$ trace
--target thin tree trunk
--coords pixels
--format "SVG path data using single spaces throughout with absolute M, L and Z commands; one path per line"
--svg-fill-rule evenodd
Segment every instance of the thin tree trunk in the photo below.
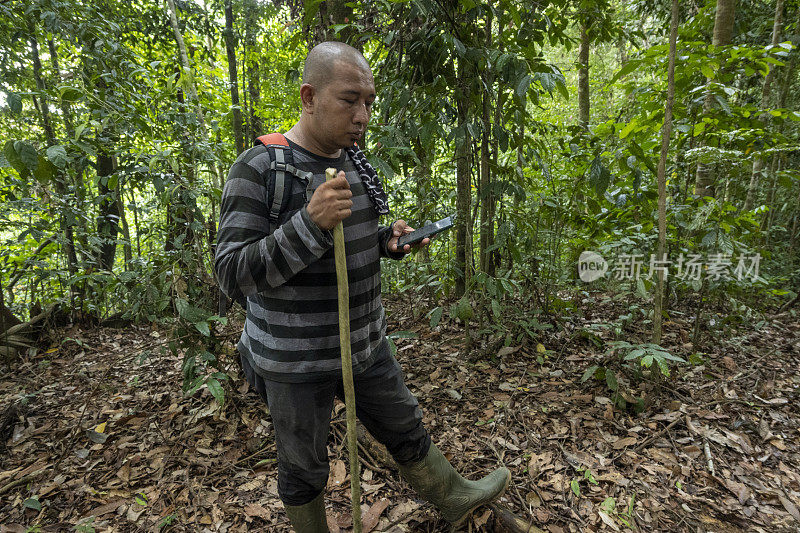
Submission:
M 455 149 L 457 184 L 457 201 L 456 209 L 457 213 L 456 228 L 456 268 L 461 271 L 456 277 L 455 293 L 457 297 L 464 296 L 469 283 L 470 273 L 470 256 L 467 250 L 471 245 L 470 227 L 471 217 L 470 211 L 471 203 L 471 191 L 470 187 L 471 175 L 469 166 L 470 144 L 469 133 L 466 126 L 470 114 L 469 101 L 465 61 L 461 60 L 459 64 L 459 88 L 456 95 L 458 126 L 462 137 L 456 138 Z
M 136 202 L 136 195 L 131 187 L 130 192 L 131 203 L 134 219 L 134 229 L 136 234 L 136 238 L 137 258 L 141 258 L 141 241 L 140 237 L 141 233 L 138 215 L 138 206 Z
M 754 158 L 751 177 L 743 210 L 748 211 L 752 208 L 754 203 L 759 181 L 762 176 L 762 171 L 764 160 L 758 153 Z M 762 111 L 760 119 L 764 124 L 766 129 L 769 123 L 771 115 L 766 111 L 769 105 L 772 82 L 774 78 L 774 69 L 772 64 L 768 64 L 768 73 L 765 78 L 762 88 L 761 103 L 760 107 Z M 771 44 L 774 46 L 779 43 L 782 26 L 782 19 L 784 0 L 777 0 L 776 4 Z
M 790 236 L 790 244 L 789 249 L 794 250 L 797 243 L 798 237 L 798 233 L 800 233 L 800 182 L 798 188 L 799 191 L 797 200 L 795 204 L 795 209 L 792 228 Z
M 500 261 L 500 254 L 498 249 L 494 249 L 489 253 L 488 274 L 493 277 L 496 276 L 496 271 Z M 492 193 L 487 216 L 489 221 L 494 225 L 496 219 L 498 198 Z M 498 169 L 499 139 L 495 135 L 492 140 L 492 163 L 494 168 Z M 494 114 L 494 124 L 499 128 L 501 124 L 502 112 L 499 103 L 495 105 Z M 494 230 L 489 233 L 488 247 L 494 247 L 496 236 Z M 498 98 L 500 93 L 499 84 L 497 90 Z M 500 200 L 502 203 L 502 194 Z
M 675 89 L 674 73 L 676 58 L 676 47 L 679 12 L 678 0 L 672 0 L 669 49 L 667 98 L 662 136 L 661 151 L 657 172 L 658 188 L 658 243 L 656 261 L 665 260 L 666 244 L 666 164 L 669 148 L 672 125 L 672 117 Z M 658 345 L 661 341 L 662 331 L 663 302 L 664 286 L 664 270 L 659 269 L 654 303 L 653 332 L 653 343 Z
M 494 222 L 490 217 L 491 208 L 494 201 L 491 191 L 491 184 L 489 142 L 491 136 L 490 107 L 491 91 L 494 76 L 490 73 L 486 75 L 482 100 L 482 132 L 480 152 L 481 157 L 479 193 L 480 197 L 480 228 L 479 251 L 479 271 L 488 272 L 489 259 L 487 249 L 492 238 Z M 485 47 L 490 50 L 492 43 L 492 22 L 491 11 L 487 11 L 485 31 L 486 37 Z
M 96 168 L 98 181 L 99 213 L 97 221 L 97 231 L 102 240 L 100 254 L 98 261 L 101 270 L 112 271 L 115 260 L 120 217 L 119 212 L 119 200 L 116 194 L 116 188 L 109 187 L 109 180 L 114 172 L 113 158 L 105 146 L 100 146 L 97 153 Z
M 430 188 L 430 175 L 429 150 L 427 146 L 423 146 L 418 136 L 413 139 L 415 153 L 420 162 L 413 170 L 414 178 L 414 182 L 416 185 L 416 204 L 418 216 L 417 227 L 422 227 L 427 218 L 428 211 L 427 204 L 429 200 Z M 429 263 L 430 259 L 430 248 L 427 246 L 421 249 L 416 255 L 417 262 Z
M 191 103 L 194 104 L 199 123 L 201 136 L 203 141 L 208 145 L 208 136 L 204 116 L 197 93 L 194 81 L 194 74 L 187 52 L 183 37 L 180 30 L 177 17 L 177 11 L 175 5 L 174 0 L 165 0 L 167 1 L 170 20 L 175 37 L 179 50 L 180 58 L 183 69 L 183 75 L 188 77 L 188 81 L 186 85 Z M 222 187 L 221 176 L 217 170 L 216 166 L 212 164 L 211 169 L 215 180 L 214 185 L 221 190 Z M 193 175 L 198 174 L 193 171 Z
M 45 92 L 45 86 L 43 77 L 35 26 L 31 24 L 31 36 L 30 40 L 31 46 L 34 76 L 37 88 L 40 94 L 40 109 L 48 148 L 57 144 Z M 64 250 L 67 260 L 68 271 L 73 279 L 77 274 L 77 259 L 75 250 L 73 230 L 63 211 L 59 209 L 58 215 L 60 228 L 64 235 Z M 66 178 L 61 170 L 57 170 L 53 180 L 54 186 L 58 195 L 63 199 L 67 193 Z M 70 306 L 75 307 L 76 291 L 70 283 Z M 58 76 L 57 59 L 54 53 L 54 47 L 50 41 L 51 58 L 54 62 Z M 65 119 L 69 116 L 67 112 Z
M 784 70 L 784 74 L 778 94 L 776 106 L 779 108 L 785 108 L 787 103 L 788 94 L 795 76 L 796 69 L 800 55 L 797 50 L 793 50 L 788 66 Z M 769 227 L 770 212 L 773 208 L 774 186 L 776 179 L 775 171 L 777 167 L 780 153 L 776 152 L 772 154 L 772 161 L 767 176 L 770 177 L 767 195 L 766 203 L 769 208 L 762 218 L 762 231 Z M 800 8 L 797 12 L 796 28 L 800 28 Z M 777 133 L 782 134 L 785 123 L 780 123 L 777 128 Z
M 588 21 L 581 21 L 580 32 L 580 41 L 578 61 L 579 65 L 578 76 L 578 93 L 579 123 L 582 127 L 587 128 L 590 120 L 590 108 L 589 67 L 590 38 L 588 32 Z
M 225 39 L 229 78 L 232 109 L 232 115 L 233 129 L 236 151 L 239 154 L 244 151 L 245 147 L 242 129 L 242 117 L 239 99 L 237 66 L 236 59 L 236 47 L 233 28 L 233 17 L 232 0 L 226 0 L 225 5 Z
M 722 46 L 730 44 L 734 27 L 736 0 L 717 0 L 715 20 L 712 42 L 713 46 Z M 708 166 L 702 163 L 698 163 L 695 176 L 695 194 L 701 197 L 710 196 L 714 196 L 713 185 L 713 177 L 709 171 Z M 712 109 L 713 96 L 710 91 L 707 91 L 703 108 L 703 116 L 708 115 Z M 705 134 L 700 142 L 700 147 L 705 146 Z M 712 81 L 709 78 L 707 85 Z
M 263 125 L 257 109 L 260 103 L 260 71 L 258 62 L 251 59 L 249 60 L 245 59 L 248 63 L 246 75 L 247 83 L 247 91 L 249 94 L 249 108 L 251 131 L 253 137 L 266 133 L 263 129 Z M 247 10 L 245 15 L 246 23 L 245 38 L 250 54 L 245 56 L 246 59 L 251 55 L 257 55 L 258 47 L 257 37 L 258 21 L 259 21 L 258 2 L 254 0 L 247 0 L 246 4 Z
M 121 180 L 119 180 L 116 193 L 118 200 L 118 205 L 122 232 L 124 239 L 123 247 L 125 262 L 125 270 L 127 270 L 129 265 L 132 260 L 132 251 L 131 234 L 127 220 L 124 199 L 124 193 Z
M 326 0 L 321 7 L 320 12 L 322 19 L 322 30 L 326 36 L 326 40 L 332 40 L 344 42 L 361 50 L 361 46 L 356 41 L 357 33 L 354 27 L 350 26 L 341 29 L 338 34 L 329 26 L 339 24 L 346 24 L 354 21 L 354 15 L 352 5 L 349 0 Z

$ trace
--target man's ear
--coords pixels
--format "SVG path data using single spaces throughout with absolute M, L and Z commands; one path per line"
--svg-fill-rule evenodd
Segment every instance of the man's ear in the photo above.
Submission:
M 305 113 L 313 114 L 314 104 L 314 98 L 316 94 L 315 88 L 310 84 L 306 83 L 301 86 L 300 91 L 302 108 Z

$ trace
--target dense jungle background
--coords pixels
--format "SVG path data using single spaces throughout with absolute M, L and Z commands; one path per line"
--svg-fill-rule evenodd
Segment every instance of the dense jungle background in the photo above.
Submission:
M 212 266 L 220 196 L 229 166 L 261 134 L 288 129 L 299 116 L 299 79 L 305 54 L 317 41 L 342 40 L 360 48 L 373 68 L 378 97 L 363 149 L 384 180 L 392 211 L 383 223 L 402 217 L 413 225 L 455 214 L 456 226 L 418 254 L 383 264 L 383 291 L 393 347 L 437 444 L 465 475 L 476 475 L 501 462 L 513 470 L 512 486 L 498 505 L 477 511 L 465 528 L 477 531 L 797 531 L 800 526 L 800 320 L 800 111 L 800 4 L 795 0 L 567 0 L 481 3 L 473 0 L 305 0 L 170 0 L 162 1 L 0 0 L 0 531 L 289 531 L 276 490 L 275 452 L 268 412 L 242 378 L 235 348 L 244 310 L 220 296 Z M 365 531 L 447 531 L 447 525 L 402 482 L 385 451 L 362 431 L 360 443 Z M 329 525 L 333 532 L 351 528 L 343 406 L 336 405 L 330 442 Z

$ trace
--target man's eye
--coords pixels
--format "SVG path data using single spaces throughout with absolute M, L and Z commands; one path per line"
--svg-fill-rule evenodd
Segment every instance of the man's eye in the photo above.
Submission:
M 353 100 L 344 99 L 344 101 L 350 105 L 354 105 L 356 102 L 357 101 Z

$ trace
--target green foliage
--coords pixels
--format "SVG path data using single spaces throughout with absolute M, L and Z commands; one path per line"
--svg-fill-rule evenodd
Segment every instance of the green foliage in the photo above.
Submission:
M 453 214 L 456 206 L 455 147 L 466 147 L 470 168 L 469 244 L 475 271 L 487 256 L 492 268 L 472 272 L 468 298 L 451 298 L 465 267 L 455 260 L 455 231 L 435 238 L 425 258 L 384 263 L 381 280 L 386 291 L 431 297 L 438 305 L 414 310 L 435 328 L 450 317 L 477 325 L 477 332 L 510 346 L 534 342 L 576 310 L 576 301 L 602 291 L 622 304 L 619 317 L 602 326 L 614 339 L 603 363 L 587 371 L 621 399 L 628 375 L 638 379 L 643 371 L 666 375 L 678 360 L 659 345 L 622 344 L 633 326 L 649 327 L 654 279 L 619 280 L 610 275 L 589 287 L 575 278 L 575 263 L 582 250 L 595 250 L 605 257 L 655 254 L 657 231 L 657 172 L 667 86 L 666 12 L 660 4 L 556 1 L 534 4 L 506 0 L 491 4 L 462 0 L 450 6 L 417 0 L 352 4 L 353 18 L 318 27 L 321 1 L 281 7 L 255 2 L 234 2 L 234 36 L 244 136 L 287 130 L 299 115 L 298 85 L 307 38 L 329 31 L 360 45 L 374 69 L 378 98 L 364 149 L 384 180 L 395 216 L 417 223 Z M 224 402 L 228 368 L 213 274 L 213 244 L 225 171 L 236 158 L 220 4 L 178 3 L 178 15 L 192 68 L 178 66 L 174 32 L 166 23 L 164 4 L 35 0 L 0 4 L 3 43 L 0 178 L 0 288 L 6 308 L 23 319 L 39 304 L 59 302 L 92 324 L 110 316 L 157 323 L 170 331 L 170 352 L 183 360 L 183 388 L 191 395 L 204 387 L 217 401 Z M 692 300 L 702 289 L 703 299 L 731 309 L 717 330 L 760 322 L 762 312 L 788 301 L 798 288 L 798 170 L 797 40 L 770 45 L 771 15 L 756 4 L 742 6 L 733 46 L 709 46 L 714 3 L 681 11 L 672 134 L 667 160 L 666 248 L 670 259 L 721 254 L 736 258 L 760 254 L 764 262 L 758 276 L 730 279 L 668 277 L 668 305 Z M 575 46 L 581 24 L 591 35 L 589 128 L 577 125 Z M 706 165 L 717 181 L 715 197 L 694 198 L 693 189 L 698 162 Z M 743 209 L 756 155 L 765 162 L 750 210 Z M 760 109 L 763 80 L 772 67 L 773 90 L 766 109 Z M 587 327 L 581 334 L 600 349 L 600 330 Z M 33 73 L 32 39 L 38 43 L 41 77 Z M 482 184 L 479 165 L 487 154 L 490 184 Z M 481 249 L 480 227 L 489 228 L 492 239 Z M 189 102 L 189 82 L 196 85 L 200 102 Z M 478 218 L 482 207 L 492 204 L 492 220 Z M 44 105 L 49 111 L 49 134 L 45 131 Z M 798 34 L 791 22 L 784 34 Z

